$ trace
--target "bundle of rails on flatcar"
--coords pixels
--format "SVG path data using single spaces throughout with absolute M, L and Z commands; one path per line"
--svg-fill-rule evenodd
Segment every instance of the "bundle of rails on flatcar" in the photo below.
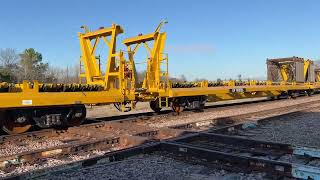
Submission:
M 34 125 L 44 128 L 62 126 L 74 126 L 79 125 L 85 120 L 86 114 L 85 105 L 114 104 L 117 109 L 124 112 L 134 109 L 137 102 L 150 102 L 151 109 L 157 112 L 164 107 L 172 107 L 173 111 L 180 113 L 184 108 L 195 109 L 202 109 L 206 102 L 211 102 L 246 98 L 267 97 L 275 99 L 281 96 L 295 97 L 299 95 L 311 95 L 320 89 L 320 71 L 315 68 L 313 61 L 297 57 L 274 59 L 267 59 L 268 71 L 268 81 L 262 81 L 251 80 L 245 81 L 221 81 L 211 82 L 205 81 L 189 83 L 174 83 L 169 80 L 168 57 L 164 52 L 166 33 L 161 31 L 161 27 L 167 22 L 161 22 L 154 32 L 125 39 L 122 43 L 127 47 L 126 51 L 117 51 L 116 44 L 118 35 L 124 32 L 121 26 L 113 23 L 111 27 L 90 31 L 86 26 L 82 26 L 84 33 L 78 33 L 81 48 L 80 69 L 80 79 L 85 81 L 75 84 L 41 84 L 36 81 L 30 82 L 25 81 L 20 84 L 0 83 L 0 124 L 3 130 L 9 134 L 25 132 Z M 147 65 L 145 76 L 141 87 L 137 86 L 135 62 L 135 55 L 140 46 L 145 47 L 148 53 L 146 61 Z M 108 47 L 105 72 L 101 69 L 100 55 L 96 52 L 98 44 Z

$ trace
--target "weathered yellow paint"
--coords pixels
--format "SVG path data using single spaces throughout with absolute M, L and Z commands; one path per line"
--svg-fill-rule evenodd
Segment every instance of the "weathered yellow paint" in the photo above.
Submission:
M 288 65 L 286 64 L 280 66 L 280 71 L 282 78 L 283 81 L 286 82 L 288 81 Z
M 308 60 L 304 60 L 304 78 L 306 79 L 308 71 L 309 68 L 311 63 L 312 63 L 312 61 L 307 59 Z

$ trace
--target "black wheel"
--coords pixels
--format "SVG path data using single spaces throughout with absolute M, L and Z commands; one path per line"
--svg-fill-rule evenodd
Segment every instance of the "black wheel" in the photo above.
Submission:
M 21 110 L 10 110 L 12 111 L 0 113 L 2 114 L 2 130 L 7 133 L 10 134 L 18 134 L 23 133 L 29 130 L 32 126 L 30 122 L 30 116 L 29 112 Z
M 160 112 L 162 108 L 160 106 L 159 108 L 159 103 L 156 99 L 155 101 L 150 101 L 150 108 L 155 112 L 159 113 Z
M 180 114 L 184 109 L 184 108 L 181 104 L 179 100 L 180 99 L 174 99 L 172 103 L 172 110 L 178 114 Z
M 70 126 L 78 126 L 82 124 L 85 120 L 86 116 L 86 109 L 85 105 L 79 105 L 72 107 L 70 110 L 69 114 L 67 116 L 67 125 Z
M 306 93 L 307 96 L 311 96 L 315 93 L 311 90 L 307 90 Z

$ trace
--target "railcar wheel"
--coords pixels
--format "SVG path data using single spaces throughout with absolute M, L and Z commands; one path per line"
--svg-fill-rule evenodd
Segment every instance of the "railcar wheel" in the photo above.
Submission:
M 30 120 L 28 114 L 22 111 L 15 111 L 13 112 L 5 113 L 3 118 L 5 119 L 2 125 L 2 130 L 7 133 L 10 134 L 18 134 L 23 133 L 29 130 L 32 126 L 30 123 Z
M 183 105 L 182 107 L 179 100 L 180 99 L 175 99 L 172 103 L 172 110 L 178 114 L 180 114 L 184 109 Z
M 67 124 L 68 122 L 68 126 L 77 126 L 81 125 L 84 121 L 86 117 L 86 110 L 85 105 L 77 105 L 79 106 L 72 107 L 68 116 L 69 116 L 68 119 Z
M 159 107 L 159 103 L 156 99 L 156 101 L 150 101 L 150 108 L 155 112 L 159 113 L 160 112 L 162 108 Z
M 2 129 L 3 131 L 9 134 L 18 134 L 26 132 L 33 126 L 29 124 L 24 125 L 12 123 L 8 123 L 4 125 L 3 124 Z

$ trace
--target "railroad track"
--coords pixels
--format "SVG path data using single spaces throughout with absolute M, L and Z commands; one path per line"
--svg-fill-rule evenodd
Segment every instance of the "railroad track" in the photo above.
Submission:
M 217 167 L 229 170 L 249 173 L 253 171 L 257 171 L 266 173 L 270 176 L 280 178 L 285 177 L 305 179 L 320 179 L 320 167 L 312 165 L 314 161 L 320 161 L 320 150 L 316 149 L 300 147 L 295 147 L 289 144 L 276 143 L 272 142 L 260 141 L 244 138 L 218 134 L 214 133 L 199 133 L 169 141 L 161 142 L 161 149 L 164 151 L 186 159 L 196 158 L 206 164 Z M 289 156 L 294 159 L 299 159 L 299 161 L 293 162 L 289 162 L 281 159 Z
M 65 164 L 71 164 L 76 163 L 85 166 L 99 162 L 99 160 L 107 158 L 110 161 L 121 159 L 127 156 L 142 152 L 159 150 L 160 147 L 167 143 L 172 142 L 166 140 L 182 136 L 193 136 L 199 127 L 206 127 L 207 131 L 227 129 L 231 127 L 242 127 L 239 123 L 264 118 L 268 119 L 268 116 L 283 115 L 294 112 L 301 111 L 314 107 L 320 107 L 320 101 L 314 101 L 301 104 L 270 110 L 244 114 L 240 115 L 214 119 L 209 120 L 210 124 L 201 122 L 196 126 L 192 123 L 188 125 L 178 126 L 172 127 L 154 128 L 146 125 L 150 119 L 139 118 L 135 118 L 123 120 L 105 121 L 88 124 L 63 130 L 58 130 L 50 129 L 26 133 L 25 134 L 1 136 L 1 146 L 2 156 L 0 156 L 0 169 L 11 177 L 20 177 L 29 176 L 28 172 L 23 173 L 23 171 L 15 175 L 15 169 L 20 166 L 26 164 L 33 164 L 45 162 L 48 158 L 61 159 L 70 158 L 70 155 L 85 154 L 92 154 L 93 151 L 101 151 L 100 154 L 94 154 L 86 158 L 66 162 Z M 42 144 L 46 144 L 41 148 L 32 148 L 35 143 Z M 220 123 L 224 120 L 229 120 L 228 123 Z M 231 123 L 230 119 L 234 120 Z M 51 145 L 46 145 L 48 143 Z

